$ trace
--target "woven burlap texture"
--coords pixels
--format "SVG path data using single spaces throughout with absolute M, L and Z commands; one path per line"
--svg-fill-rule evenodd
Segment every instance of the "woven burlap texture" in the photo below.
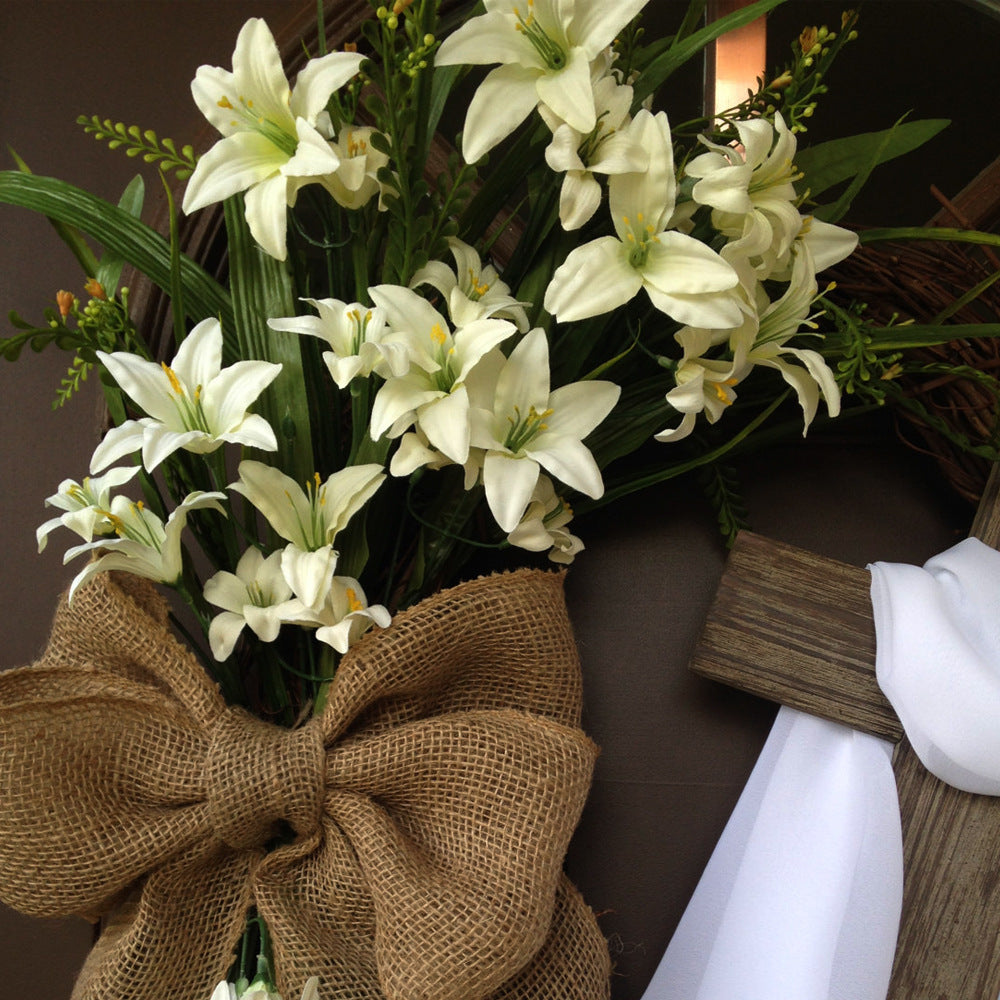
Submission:
M 279 728 L 226 705 L 194 656 L 167 628 L 165 605 L 152 587 L 131 577 L 103 574 L 58 609 L 48 648 L 37 663 L 0 675 L 0 899 L 27 914 L 101 917 L 102 933 L 77 980 L 73 1000 L 204 1000 L 228 969 L 249 907 L 255 904 L 272 931 L 279 990 L 296 998 L 310 975 L 321 977 L 320 997 L 366 1000 L 599 1000 L 608 994 L 609 958 L 595 917 L 562 873 L 563 857 L 589 788 L 596 749 L 580 730 L 580 671 L 558 573 L 522 571 L 480 578 L 429 598 L 363 640 L 342 659 L 323 713 L 295 731 Z

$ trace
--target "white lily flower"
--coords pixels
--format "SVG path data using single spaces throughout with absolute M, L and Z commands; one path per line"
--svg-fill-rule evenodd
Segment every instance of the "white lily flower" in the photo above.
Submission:
M 374 148 L 371 143 L 371 136 L 377 130 L 366 126 L 342 126 L 335 145 L 339 161 L 336 171 L 321 181 L 338 204 L 352 211 L 361 208 L 377 195 L 381 195 L 383 188 L 377 177 L 378 171 L 389 163 L 388 155 Z M 380 201 L 379 209 L 384 208 Z
M 676 387 L 666 394 L 666 401 L 683 417 L 678 427 L 665 429 L 654 435 L 655 439 L 662 442 L 675 442 L 686 437 L 693 431 L 698 415 L 704 412 L 709 423 L 715 423 L 736 399 L 734 388 L 750 368 L 732 360 L 713 360 L 704 357 L 705 352 L 718 341 L 717 332 L 687 327 L 676 333 L 675 338 L 683 349 L 683 355 L 674 374 Z
M 119 387 L 149 416 L 112 428 L 92 455 L 91 472 L 97 472 L 118 459 L 141 448 L 144 467 L 150 472 L 177 449 L 207 454 L 227 442 L 274 451 L 277 445 L 273 430 L 262 416 L 247 414 L 247 409 L 280 372 L 282 365 L 259 361 L 241 361 L 222 369 L 222 329 L 217 319 L 206 319 L 195 326 L 182 343 L 170 365 L 148 361 L 127 352 L 96 353 Z
M 761 312 L 758 333 L 746 357 L 748 365 L 760 365 L 777 369 L 786 383 L 794 389 L 803 412 L 804 421 L 803 436 L 807 433 L 809 426 L 817 411 L 820 398 L 824 400 L 831 418 L 840 413 L 840 391 L 833 373 L 818 351 L 787 346 L 786 342 L 805 326 L 810 327 L 809 311 L 817 294 L 816 271 L 808 246 L 797 243 L 792 262 L 792 277 L 784 294 Z
M 36 537 L 39 553 L 46 548 L 48 533 L 60 526 L 69 528 L 87 542 L 91 541 L 95 534 L 107 534 L 113 532 L 113 526 L 107 515 L 111 499 L 111 491 L 129 481 L 139 472 L 139 466 L 113 468 L 102 477 L 84 477 L 82 483 L 67 478 L 59 484 L 58 492 L 46 498 L 45 504 L 63 510 L 63 514 L 47 521 L 36 530 Z
M 343 576 L 333 576 L 321 607 L 311 609 L 303 606 L 287 619 L 300 625 L 317 627 L 316 638 L 343 654 L 373 625 L 384 628 L 391 623 L 391 615 L 383 605 L 369 605 L 359 582 L 354 578 Z
M 410 283 L 411 289 L 426 284 L 432 285 L 445 298 L 452 323 L 459 328 L 476 320 L 493 317 L 512 320 L 521 332 L 528 330 L 528 321 L 523 304 L 510 295 L 510 287 L 500 279 L 497 270 L 490 264 L 484 265 L 474 248 L 456 238 L 449 238 L 448 243 L 455 261 L 454 271 L 441 261 L 432 261 L 416 272 Z
M 665 398 L 683 417 L 680 425 L 657 433 L 655 439 L 663 442 L 680 440 L 693 430 L 697 414 L 704 412 L 709 423 L 716 422 L 737 397 L 734 389 L 756 365 L 775 368 L 795 391 L 804 415 L 803 435 L 807 432 L 822 396 L 832 417 L 840 411 L 840 391 L 832 372 L 819 351 L 787 346 L 787 341 L 807 328 L 815 328 L 808 314 L 817 293 L 814 266 L 807 246 L 798 240 L 794 246 L 792 279 L 782 296 L 772 302 L 748 267 L 744 268 L 744 290 L 753 307 L 746 312 L 743 324 L 724 335 L 715 330 L 684 328 L 674 336 L 684 349 L 684 355 L 675 373 L 676 385 Z M 710 348 L 726 341 L 729 345 L 732 360 L 713 360 L 702 357 Z
M 520 5 L 521 0 L 484 0 L 486 13 L 469 20 L 443 42 L 435 58 L 436 65 L 501 63 L 480 85 L 469 104 L 462 140 L 463 155 L 469 164 L 477 161 L 523 122 L 537 106 L 544 104 L 553 114 L 584 135 L 593 131 L 597 120 L 589 66 L 610 45 L 622 28 L 644 7 L 646 0 L 623 0 L 617 3 L 599 3 L 595 0 L 526 0 L 526 13 Z
M 318 316 L 271 318 L 267 322 L 271 329 L 318 337 L 332 348 L 322 355 L 334 382 L 343 390 L 356 377 L 367 377 L 374 372 L 384 378 L 406 374 L 409 368 L 409 350 L 402 340 L 387 335 L 384 310 L 378 308 L 370 309 L 358 303 L 344 303 L 338 299 L 302 299 L 317 310 Z
M 538 328 L 528 332 L 512 351 L 497 379 L 494 397 L 487 407 L 475 407 L 472 412 L 472 446 L 483 449 L 482 474 L 487 502 L 496 521 L 505 532 L 512 532 L 521 520 L 543 468 L 571 488 L 595 499 L 603 494 L 603 483 L 598 465 L 582 441 L 608 415 L 620 396 L 620 387 L 610 382 L 592 380 L 569 384 L 550 392 L 548 342 L 544 331 Z
M 819 220 L 811 216 L 803 216 L 797 238 L 781 259 L 775 254 L 765 251 L 762 260 L 762 269 L 768 277 L 777 280 L 790 281 L 794 267 L 794 260 L 799 247 L 806 247 L 816 274 L 847 258 L 857 248 L 859 241 L 858 235 L 850 230 Z
M 616 235 L 599 238 L 573 250 L 555 273 L 545 295 L 545 309 L 561 322 L 578 320 L 606 313 L 623 306 L 644 288 L 656 308 L 682 323 L 724 329 L 738 325 L 741 311 L 738 297 L 731 292 L 739 284 L 736 272 L 715 251 L 691 236 L 665 230 L 675 209 L 676 187 L 670 131 L 665 112 L 654 115 L 642 108 L 629 126 L 632 139 L 649 152 L 649 168 L 641 173 L 617 174 L 609 179 L 609 199 Z
M 375 493 L 385 477 L 382 467 L 376 464 L 349 466 L 333 474 L 324 483 L 317 472 L 314 482 L 306 484 L 305 490 L 277 468 L 247 459 L 238 466 L 240 480 L 228 487 L 247 498 L 263 515 L 274 530 L 290 543 L 282 552 L 281 567 L 283 575 L 297 597 L 309 608 L 315 608 L 326 598 L 338 555 L 332 546 L 336 536 Z
M 724 146 L 700 139 L 712 151 L 691 159 L 685 169 L 688 176 L 698 178 L 690 194 L 694 202 L 712 207 L 712 224 L 732 241 L 724 257 L 742 256 L 754 261 L 768 250 L 778 259 L 784 256 L 801 229 L 801 217 L 796 205 L 797 196 L 793 182 L 800 178 L 793 164 L 798 141 L 778 112 L 773 123 L 763 118 L 735 122 L 741 146 Z
M 209 508 L 225 515 L 225 510 L 218 501 L 226 499 L 225 494 L 218 492 L 192 492 L 171 513 L 165 523 L 141 502 L 134 502 L 124 497 L 115 497 L 105 515 L 118 537 L 111 539 L 100 539 L 71 548 L 64 556 L 64 563 L 79 555 L 96 551 L 105 553 L 89 563 L 72 581 L 69 593 L 70 600 L 84 583 L 98 572 L 120 570 L 166 584 L 176 584 L 183 571 L 181 536 L 191 510 Z
M 627 128 L 633 91 L 631 86 L 620 84 L 610 75 L 599 78 L 593 86 L 597 115 L 595 127 L 588 133 L 581 132 L 570 125 L 553 118 L 544 108 L 539 110 L 554 134 L 545 154 L 546 162 L 553 171 L 565 173 L 560 194 L 560 220 L 563 228 L 569 231 L 580 228 L 594 215 L 602 199 L 602 189 L 594 174 L 601 173 L 606 175 L 639 172 L 647 169 L 649 154 L 634 138 Z
M 372 299 L 385 310 L 390 330 L 407 338 L 413 360 L 409 374 L 388 379 L 376 395 L 372 410 L 370 434 L 376 440 L 386 433 L 390 438 L 397 438 L 416 423 L 431 445 L 454 463 L 464 464 L 468 457 L 470 444 L 469 401 L 466 382 L 475 367 L 487 353 L 517 330 L 509 321 L 489 318 L 476 320 L 451 332 L 444 317 L 416 292 L 400 286 L 380 285 L 368 290 Z
M 276 552 L 265 558 L 257 548 L 251 547 L 241 556 L 234 573 L 219 571 L 204 584 L 204 597 L 208 603 L 224 609 L 222 613 L 212 618 L 209 629 L 209 642 L 215 660 L 223 661 L 230 655 L 243 628 L 247 626 L 264 642 L 273 642 L 277 637 L 286 612 L 291 607 L 292 591 L 281 571 L 282 552 Z
M 218 984 L 212 994 L 210 1000 L 281 1000 L 280 994 L 269 989 L 267 984 L 262 980 L 258 979 L 249 984 L 241 994 L 237 994 L 235 985 L 224 981 Z M 306 983 L 300 1000 L 319 1000 L 318 986 L 319 982 L 318 977 L 311 977 Z
M 507 541 L 512 545 L 530 551 L 542 552 L 547 550 L 549 560 L 564 565 L 572 563 L 576 554 L 584 549 L 583 542 L 567 530 L 566 526 L 572 519 L 572 511 L 568 503 L 557 494 L 549 477 L 540 474 L 531 498 L 519 524 L 507 535 Z
M 300 188 L 337 172 L 341 160 L 332 138 L 326 106 L 332 93 L 355 76 L 364 57 L 358 53 L 334 52 L 308 62 L 291 89 L 282 67 L 279 50 L 265 21 L 252 17 L 241 29 L 232 58 L 233 72 L 206 65 L 198 68 L 191 90 L 197 106 L 224 137 L 200 159 L 184 193 L 183 209 L 186 213 L 246 191 L 246 218 L 253 237 L 270 256 L 283 260 L 286 256 L 287 207 L 294 205 Z

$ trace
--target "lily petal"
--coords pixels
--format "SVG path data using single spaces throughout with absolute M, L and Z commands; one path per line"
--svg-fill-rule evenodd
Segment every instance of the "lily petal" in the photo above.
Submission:
M 541 75 L 541 70 L 528 68 L 518 65 L 503 65 L 491 71 L 477 89 L 470 102 L 462 135 L 462 152 L 467 163 L 476 163 L 497 144 L 509 135 L 527 118 L 540 100 L 535 84 Z
M 365 57 L 360 53 L 337 51 L 310 60 L 298 75 L 289 101 L 291 113 L 296 117 L 312 121 L 325 109 L 331 94 L 356 76 Z
M 287 257 L 286 235 L 287 227 L 288 181 L 284 175 L 279 174 L 256 184 L 247 191 L 245 197 L 245 211 L 247 223 L 255 240 L 270 256 L 282 261 Z
M 255 132 L 240 131 L 226 137 L 218 142 L 202 156 L 187 183 L 182 204 L 183 211 L 188 214 L 208 205 L 221 201 L 260 182 L 277 173 L 288 158 L 269 140 Z
M 501 452 L 489 451 L 484 458 L 483 473 L 487 501 L 491 512 L 502 530 L 509 533 L 516 528 L 532 496 L 540 471 L 537 461 L 527 457 L 514 457 Z
M 629 302 L 641 289 L 643 282 L 641 273 L 629 264 L 621 241 L 610 236 L 600 238 L 573 250 L 554 274 L 545 295 L 544 308 L 561 322 L 573 321 L 607 313 Z
M 582 48 L 574 48 L 569 51 L 566 66 L 558 72 L 548 73 L 538 76 L 536 84 L 537 95 L 556 115 L 579 132 L 586 134 L 592 131 L 596 123 L 593 89 L 590 77 L 590 59 Z

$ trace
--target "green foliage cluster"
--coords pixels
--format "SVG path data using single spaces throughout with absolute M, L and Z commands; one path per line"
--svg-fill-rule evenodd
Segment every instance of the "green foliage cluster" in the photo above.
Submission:
M 86 133 L 92 135 L 96 140 L 106 142 L 111 150 L 121 149 L 131 158 L 140 158 L 147 164 L 157 164 L 164 173 L 172 172 L 178 180 L 186 180 L 194 170 L 197 160 L 191 145 L 185 145 L 178 151 L 173 140 L 169 138 L 160 139 L 155 131 L 134 125 L 128 126 L 96 115 L 90 116 L 81 115 L 77 119 L 77 124 L 81 125 Z

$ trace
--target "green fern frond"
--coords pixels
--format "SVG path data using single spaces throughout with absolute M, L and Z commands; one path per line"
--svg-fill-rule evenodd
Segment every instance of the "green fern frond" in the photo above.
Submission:
M 185 145 L 178 151 L 173 140 L 169 138 L 160 139 L 152 129 L 143 130 L 137 125 L 128 126 L 95 116 L 80 115 L 77 120 L 87 134 L 93 135 L 95 139 L 106 142 L 111 149 L 122 148 L 128 157 L 141 157 L 144 162 L 149 164 L 156 163 L 164 173 L 172 171 L 178 180 L 185 180 L 190 176 L 198 162 L 191 145 Z
M 85 381 L 90 370 L 94 365 L 77 354 L 73 360 L 66 376 L 62 379 L 56 398 L 52 404 L 53 410 L 62 407 L 80 388 L 81 384 Z
M 718 524 L 727 548 L 731 548 L 739 531 L 749 528 L 748 513 L 740 492 L 739 482 L 735 470 L 730 466 L 715 462 L 701 468 L 699 475 L 704 493 L 715 511 Z

